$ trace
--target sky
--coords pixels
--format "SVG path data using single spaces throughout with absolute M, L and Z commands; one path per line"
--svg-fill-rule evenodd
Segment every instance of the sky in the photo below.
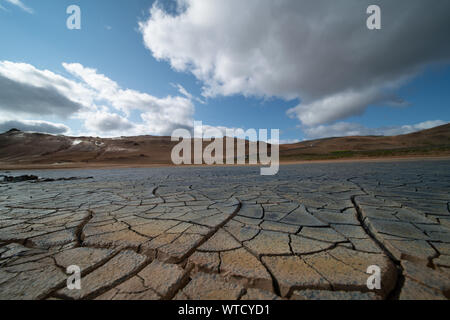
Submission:
M 450 122 L 450 18 L 450 1 L 446 0 L 349 0 L 345 1 L 325 0 L 208 0 L 169 0 L 163 1 L 141 0 L 0 0 L 0 132 L 15 128 L 20 130 L 77 136 L 115 137 L 141 135 L 170 135 L 178 128 L 192 129 L 193 121 L 202 121 L 205 128 L 279 129 L 281 142 L 288 143 L 324 137 L 356 135 L 392 135 L 408 133 Z M 367 29 L 367 6 L 377 4 L 381 10 L 381 30 Z M 68 29 L 66 22 L 70 15 L 66 11 L 71 4 L 79 6 L 81 13 L 81 29 Z

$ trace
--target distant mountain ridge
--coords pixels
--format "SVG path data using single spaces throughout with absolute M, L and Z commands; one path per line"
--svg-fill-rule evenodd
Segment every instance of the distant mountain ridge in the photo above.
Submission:
M 60 136 L 37 133 L 28 133 L 13 129 L 0 135 L 0 168 L 78 167 L 91 166 L 123 166 L 172 165 L 171 158 L 171 149 L 179 142 L 172 142 L 170 137 L 145 136 L 113 138 L 76 137 Z M 435 156 L 450 155 L 450 124 L 409 134 L 389 137 L 385 136 L 363 136 L 332 138 L 321 139 L 280 146 L 280 160 L 287 162 L 291 161 L 381 157 L 402 156 Z

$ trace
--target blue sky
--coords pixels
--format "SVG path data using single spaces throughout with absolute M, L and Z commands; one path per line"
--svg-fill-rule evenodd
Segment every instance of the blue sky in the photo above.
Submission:
M 150 14 L 154 0 L 38 0 L 0 0 L 0 62 L 6 63 L 0 69 L 5 88 L 27 84 L 26 88 L 53 90 L 67 102 L 68 112 L 52 112 L 46 107 L 53 102 L 42 101 L 42 113 L 38 102 L 29 109 L 14 106 L 14 92 L 23 92 L 24 88 L 0 95 L 0 128 L 13 125 L 36 128 L 45 123 L 46 132 L 106 136 L 149 134 L 168 135 L 176 127 L 189 127 L 189 121 L 196 119 L 211 127 L 280 129 L 282 140 L 286 142 L 336 135 L 367 134 L 396 134 L 405 133 L 445 123 L 449 120 L 450 85 L 449 48 L 437 34 L 431 42 L 425 44 L 435 52 L 422 51 L 420 43 L 437 28 L 448 30 L 446 20 L 422 18 L 435 24 L 417 36 L 403 33 L 409 28 L 390 25 L 395 13 L 404 11 L 405 7 L 380 4 L 386 16 L 382 31 L 369 31 L 365 26 L 365 11 L 355 17 L 354 7 L 329 9 L 324 5 L 311 5 L 311 1 L 302 7 L 287 1 L 285 7 L 270 8 L 270 2 L 241 4 L 237 1 L 217 3 L 213 1 L 205 8 L 196 0 L 180 1 L 180 7 L 173 1 L 160 2 Z M 66 8 L 73 3 L 81 8 L 81 30 L 66 29 Z M 305 28 L 301 23 L 311 16 L 326 17 L 330 27 L 310 29 L 307 36 L 303 35 Z M 95 75 L 103 75 L 117 85 L 114 91 L 86 80 L 93 68 Z M 396 37 L 411 39 L 406 42 L 410 46 L 403 57 L 396 57 L 395 48 L 388 49 Z M 26 75 L 38 73 L 40 78 L 34 82 Z M 71 87 L 79 85 L 87 90 L 80 93 Z M 70 90 L 61 89 L 60 84 L 66 81 Z M 234 19 L 238 28 L 225 23 Z M 176 106 L 167 112 L 167 102 Z M 347 30 L 355 30 L 351 41 Z M 179 91 L 179 84 L 187 91 L 187 95 Z M 273 21 L 262 20 L 269 13 Z M 286 19 L 292 19 L 292 24 L 280 23 Z M 123 91 L 127 89 L 134 91 L 127 96 Z M 234 14 L 247 11 L 254 15 Z M 413 19 L 417 9 L 411 9 Z M 330 12 L 335 12 L 334 18 L 329 18 Z M 350 24 L 347 14 L 354 18 Z M 268 25 L 272 28 L 259 31 Z M 432 9 L 428 15 L 436 15 Z

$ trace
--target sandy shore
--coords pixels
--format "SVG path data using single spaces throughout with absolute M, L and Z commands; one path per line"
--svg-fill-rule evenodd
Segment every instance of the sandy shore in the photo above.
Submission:
M 207 165 L 186 165 L 178 166 L 171 164 L 156 164 L 134 163 L 83 163 L 78 163 L 45 164 L 8 164 L 0 163 L 0 170 L 7 171 L 36 170 L 47 170 L 86 169 L 113 169 L 136 168 L 153 168 L 176 167 L 212 167 Z M 425 161 L 450 160 L 450 156 L 445 155 L 443 156 L 435 156 L 395 157 L 371 158 L 359 158 L 339 159 L 317 160 L 287 161 L 281 161 L 279 165 L 293 165 L 302 164 L 325 163 L 342 163 L 381 162 L 404 161 Z M 242 165 L 213 165 L 216 167 L 241 167 Z M 261 166 L 259 165 L 244 165 L 246 166 Z

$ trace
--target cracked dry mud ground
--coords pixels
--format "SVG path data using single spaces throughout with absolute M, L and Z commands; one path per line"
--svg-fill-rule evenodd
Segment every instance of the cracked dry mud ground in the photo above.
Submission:
M 67 176 L 94 176 L 92 180 L 0 184 L 0 299 L 317 299 L 448 299 L 450 294 L 450 161 L 418 161 L 397 163 L 354 163 L 283 166 L 276 177 L 260 177 L 258 168 L 186 168 L 54 171 L 31 172 L 40 176 L 55 178 Z M 70 265 L 78 265 L 82 271 L 82 290 L 66 290 L 66 268 Z M 367 287 L 367 268 L 371 265 L 380 266 L 382 273 L 382 290 L 370 291 Z

